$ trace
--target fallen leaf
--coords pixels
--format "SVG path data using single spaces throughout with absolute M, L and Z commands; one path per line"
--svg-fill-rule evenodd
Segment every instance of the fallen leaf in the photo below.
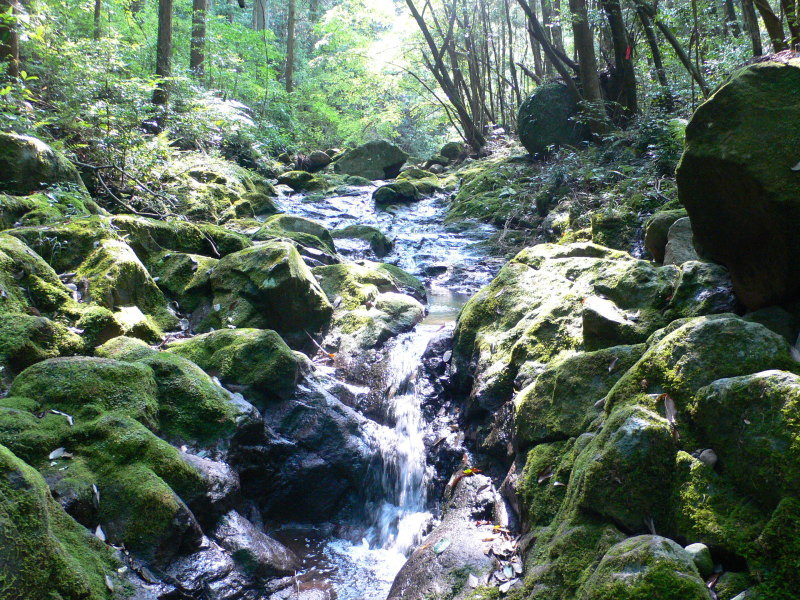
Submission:
M 62 457 L 66 452 L 65 448 L 63 447 L 59 447 L 51 452 L 48 456 L 49 460 L 55 460 Z
M 615 357 L 612 361 L 608 368 L 608 370 L 609 374 L 613 372 L 619 360 L 619 357 Z
M 101 526 L 99 525 L 98 525 L 94 533 L 95 536 L 99 539 L 104 542 L 106 541 L 106 536 Z
M 553 477 L 553 466 L 549 466 L 539 473 L 538 478 L 538 484 L 540 485 L 544 483 L 548 480 Z

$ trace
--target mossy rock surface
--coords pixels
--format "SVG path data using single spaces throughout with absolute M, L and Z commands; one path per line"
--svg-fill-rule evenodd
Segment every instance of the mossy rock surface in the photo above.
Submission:
M 420 300 L 425 299 L 425 288 L 421 281 L 395 266 L 367 261 L 360 261 L 360 263 L 347 263 L 313 268 L 313 273 L 330 301 L 334 302 L 338 297 L 340 306 L 345 309 L 359 308 L 368 302 L 374 301 L 378 294 L 387 292 L 406 293 Z
M 450 141 L 441 147 L 439 154 L 451 160 L 456 160 L 466 155 L 467 151 L 466 145 L 460 141 Z
M 625 251 L 632 251 L 638 239 L 640 226 L 640 219 L 638 215 L 630 210 L 607 210 L 593 214 L 591 218 L 591 230 L 592 242 L 601 245 Z
M 106 577 L 117 586 L 121 586 L 117 570 L 121 566 L 108 547 L 68 516 L 53 499 L 41 475 L 14 455 L 5 446 L 0 446 L 0 562 L 3 566 L 0 576 L 0 596 L 8 600 L 110 600 L 113 596 L 106 585 Z
M 517 118 L 517 124 L 520 140 L 529 153 L 536 155 L 546 154 L 550 148 L 568 145 L 576 145 L 589 138 L 586 126 L 578 123 L 578 104 L 565 85 L 558 83 L 549 83 L 537 87 L 531 96 L 520 105 Z
M 151 273 L 159 288 L 169 297 L 177 300 L 184 312 L 191 312 L 204 304 L 209 302 L 212 295 L 211 275 L 219 260 L 205 256 L 170 251 L 166 251 L 157 256 L 152 257 L 148 265 Z
M 105 358 L 79 357 L 66 357 L 45 360 L 30 367 L 21 373 L 14 381 L 10 391 L 11 395 L 31 398 L 48 408 L 55 408 L 76 416 L 83 415 L 87 417 L 109 411 L 119 411 L 138 420 L 156 430 L 158 415 L 157 387 L 152 370 L 144 365 L 117 361 Z
M 397 146 L 385 140 L 375 140 L 347 151 L 337 159 L 334 165 L 335 173 L 362 177 L 370 180 L 389 179 L 396 177 L 408 158 L 408 154 Z
M 579 597 L 586 600 L 706 600 L 709 594 L 690 556 L 680 546 L 670 539 L 653 535 L 643 535 L 624 540 L 608 550 L 593 574 L 582 586 Z
M 659 263 L 663 262 L 665 249 L 668 239 L 669 228 L 679 219 L 687 216 L 686 209 L 676 209 L 674 210 L 667 210 L 658 212 L 651 217 L 645 225 L 645 234 L 644 241 L 645 247 L 652 257 Z
M 361 240 L 368 243 L 371 250 L 376 257 L 381 258 L 392 252 L 394 245 L 393 241 L 377 228 L 365 225 L 350 225 L 345 227 L 331 231 L 331 236 L 336 240 Z
M 214 293 L 214 311 L 207 323 L 207 328 L 229 326 L 273 329 L 292 339 L 292 344 L 303 345 L 307 343 L 307 333 L 312 334 L 323 328 L 330 319 L 333 309 L 313 275 L 291 243 L 282 241 L 270 241 L 227 256 L 221 259 L 212 273 L 211 280 Z
M 137 339 L 118 337 L 97 348 L 97 355 L 121 361 L 140 363 L 150 368 L 156 381 L 158 406 L 159 430 L 167 437 L 177 441 L 194 441 L 207 444 L 224 440 L 233 434 L 239 412 L 231 401 L 229 394 L 218 385 L 198 366 L 190 360 L 173 353 L 157 351 Z
M 297 243 L 300 248 L 311 248 L 327 254 L 333 258 L 337 254 L 333 238 L 327 228 L 313 220 L 287 214 L 280 214 L 271 217 L 264 222 L 263 226 L 252 236 L 254 241 L 264 241 L 282 238 L 287 238 Z
M 37 138 L 9 133 L 0 133 L 0 192 L 7 192 L 15 194 L 28 194 L 50 186 L 64 186 L 85 192 L 86 188 L 75 166 L 61 154 Z
M 588 430 L 589 426 L 603 411 L 597 406 L 614 384 L 641 356 L 646 347 L 642 344 L 635 346 L 618 346 L 594 352 L 580 353 L 551 362 L 533 383 L 520 392 L 515 401 L 516 409 L 515 420 L 515 442 L 518 447 L 525 447 L 550 441 L 563 440 L 578 436 Z
M 94 214 L 103 214 L 104 212 L 85 192 L 77 190 L 58 190 L 36 193 L 26 196 L 13 196 L 0 194 L 0 231 L 22 226 L 35 226 L 60 222 L 67 219 Z
M 737 72 L 696 110 L 686 130 L 686 148 L 677 169 L 678 196 L 691 218 L 695 240 L 704 253 L 730 268 L 737 293 L 744 304 L 751 310 L 800 298 L 800 239 L 796 234 L 800 220 L 800 203 L 797 192 L 800 187 L 797 149 L 800 144 L 800 105 L 797 101 L 797 90 L 800 85 L 800 57 L 782 61 L 765 61 L 750 65 Z
M 396 182 L 384 185 L 378 188 L 374 191 L 372 196 L 374 201 L 377 205 L 386 205 L 409 202 L 415 202 L 421 199 L 420 193 L 416 186 L 411 181 L 405 180 L 398 180 Z
M 24 243 L 12 236 L 0 235 L 0 287 L 4 291 L 0 296 L 0 313 L 52 313 L 61 309 L 68 308 L 72 300 L 68 291 L 64 286 L 55 271 L 37 254 Z
M 88 282 L 88 299 L 114 311 L 124 307 L 137 307 L 145 314 L 153 318 L 158 326 L 165 328 L 173 327 L 178 320 L 168 311 L 166 299 L 148 271 L 130 247 L 122 241 L 108 239 L 101 242 L 97 248 L 81 265 L 76 273 L 76 279 L 81 280 L 85 278 Z
M 323 190 L 328 186 L 322 177 L 316 176 L 308 171 L 289 171 L 282 174 L 277 178 L 278 183 L 289 186 L 293 191 L 316 191 Z
M 94 216 L 76 218 L 44 226 L 32 226 L 17 228 L 8 231 L 8 234 L 18 238 L 28 245 L 59 273 L 75 271 L 86 258 L 106 239 L 120 239 L 107 216 Z
M 173 342 L 167 347 L 170 352 L 187 358 L 209 373 L 219 377 L 222 382 L 250 387 L 250 394 L 260 398 L 287 399 L 293 394 L 302 371 L 302 362 L 275 331 L 243 328 L 230 330 L 221 330 Z

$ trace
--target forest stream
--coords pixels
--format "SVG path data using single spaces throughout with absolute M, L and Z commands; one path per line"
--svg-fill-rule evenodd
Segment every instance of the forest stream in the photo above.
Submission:
M 391 381 L 384 398 L 379 452 L 377 460 L 382 466 L 382 496 L 362 517 L 342 528 L 340 522 L 323 526 L 284 525 L 275 535 L 302 558 L 303 567 L 297 576 L 297 590 L 333 591 L 337 600 L 384 600 L 398 571 L 435 522 L 440 499 L 431 492 L 431 480 L 435 475 L 435 465 L 429 464 L 427 449 L 445 434 L 457 439 L 453 415 L 432 409 L 440 403 L 433 383 L 423 367 L 422 358 L 430 341 L 442 331 L 453 328 L 460 308 L 479 288 L 487 284 L 503 264 L 501 259 L 488 256 L 487 240 L 496 229 L 487 224 L 445 224 L 446 196 L 438 194 L 414 204 L 390 206 L 389 211 L 376 206 L 372 198 L 373 186 L 351 188 L 347 193 L 304 204 L 302 195 L 282 196 L 287 212 L 317 221 L 332 230 L 353 224 L 375 226 L 394 240 L 394 250 L 382 260 L 400 267 L 426 283 L 428 316 L 411 331 L 390 342 L 386 355 Z M 368 245 L 358 240 L 337 240 L 337 250 L 351 261 L 361 259 L 368 253 Z M 318 363 L 317 367 L 347 384 L 348 371 Z M 358 393 L 358 386 L 350 386 Z

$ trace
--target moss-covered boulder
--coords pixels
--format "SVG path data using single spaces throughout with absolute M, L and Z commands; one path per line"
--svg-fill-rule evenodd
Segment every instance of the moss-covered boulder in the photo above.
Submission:
M 588 430 L 589 426 L 601 413 L 598 403 L 602 400 L 614 384 L 641 356 L 645 349 L 644 344 L 634 346 L 618 346 L 594 352 L 580 353 L 551 362 L 535 381 L 520 392 L 515 399 L 516 412 L 514 421 L 516 445 L 520 448 L 555 440 L 564 440 L 578 436 Z
M 463 158 L 467 153 L 467 147 L 462 141 L 452 141 L 447 143 L 440 149 L 439 154 L 453 161 Z
M 155 257 L 152 257 L 149 263 L 150 272 L 159 287 L 168 297 L 176 300 L 184 312 L 191 313 L 203 305 L 209 305 L 212 296 L 211 275 L 219 260 L 205 256 L 177 252 L 167 251 Z
M 692 225 L 688 216 L 675 221 L 668 231 L 668 241 L 665 247 L 664 257 L 663 261 L 665 265 L 673 264 L 680 265 L 688 261 L 696 261 L 700 258 L 694 246 Z
M 55 151 L 49 146 L 36 138 L 8 133 L 0 133 L 0 191 L 16 194 L 28 194 L 50 186 L 66 186 L 85 192 L 86 189 L 75 166 L 60 153 Z
M 88 281 L 86 300 L 95 302 L 113 311 L 126 307 L 137 307 L 143 313 L 153 318 L 156 324 L 163 328 L 173 327 L 178 320 L 168 311 L 166 299 L 148 271 L 130 247 L 122 241 L 109 239 L 102 241 L 80 266 L 76 273 L 76 279 Z
M 167 250 L 218 258 L 253 245 L 248 237 L 220 226 L 207 223 L 193 223 L 181 220 L 159 220 L 129 215 L 118 215 L 111 218 L 111 224 L 132 248 L 140 259 L 149 265 L 151 256 L 157 256 Z
M 419 191 L 415 185 L 409 181 L 405 180 L 399 180 L 394 183 L 384 185 L 376 189 L 373 193 L 373 200 L 378 205 L 387 205 L 406 202 L 415 202 L 421 199 Z
M 688 407 L 688 412 L 700 438 L 708 447 L 713 448 L 719 458 L 720 467 L 737 488 L 758 501 L 762 506 L 774 507 L 784 494 L 800 495 L 800 377 L 792 373 L 773 370 L 715 381 L 699 390 Z
M 566 501 L 591 514 L 598 514 L 630 531 L 646 532 L 650 523 L 661 526 L 669 522 L 671 492 L 675 466 L 676 446 L 669 423 L 657 414 L 641 407 L 619 408 L 611 415 L 601 431 L 576 458 Z
M 748 322 L 731 314 L 692 319 L 687 322 L 676 322 L 667 329 L 664 336 L 659 335 L 642 357 L 617 383 L 608 394 L 607 409 L 619 404 L 642 401 L 637 396 L 642 393 L 667 394 L 675 400 L 678 410 L 684 410 L 699 389 L 719 379 L 755 373 L 771 369 L 790 369 L 795 364 L 790 357 L 790 348 L 785 339 L 757 323 Z
M 408 158 L 408 154 L 397 146 L 385 140 L 375 140 L 349 150 L 336 160 L 333 170 L 338 174 L 353 175 L 372 180 L 392 179 L 397 176 Z
M 665 248 L 668 241 L 669 228 L 679 219 L 687 216 L 686 209 L 677 209 L 661 211 L 656 213 L 646 222 L 644 241 L 645 247 L 650 254 L 657 262 L 662 263 L 664 259 Z
M 287 399 L 293 394 L 302 372 L 303 362 L 273 330 L 243 329 L 221 330 L 173 342 L 168 346 L 168 350 L 192 361 L 208 372 L 218 377 L 226 385 L 244 386 L 248 396 L 264 399 Z
M 41 406 L 58 409 L 71 415 L 89 417 L 109 411 L 118 411 L 140 421 L 153 429 L 157 429 L 158 415 L 157 385 L 151 369 L 144 365 L 121 362 L 104 358 L 78 357 L 64 357 L 51 359 L 37 363 L 23 371 L 14 381 L 10 391 L 10 395 L 35 399 Z
M 800 206 L 797 191 L 800 187 L 797 148 L 800 144 L 800 108 L 795 100 L 800 80 L 800 58 L 779 61 L 765 61 L 745 67 L 726 82 L 694 114 L 686 130 L 686 147 L 677 171 L 679 197 L 691 217 L 695 238 L 703 253 L 727 266 L 731 271 L 737 293 L 745 305 L 752 310 L 800 297 L 800 240 L 796 234 L 800 217 Z
M 377 228 L 365 225 L 350 225 L 348 226 L 334 230 L 330 232 L 333 239 L 338 240 L 338 248 L 341 253 L 346 254 L 358 254 L 363 251 L 359 242 L 366 243 L 371 251 L 376 257 L 381 258 L 385 256 L 391 252 L 394 246 L 393 241 Z
M 42 225 L 57 222 L 75 217 L 86 216 L 93 214 L 104 214 L 103 210 L 81 190 L 66 190 L 59 189 L 51 191 L 36 193 L 26 196 L 12 196 L 0 193 L 0 229 L 5 230 L 13 227 Z
M 221 259 L 211 275 L 212 286 L 214 291 L 214 311 L 207 323 L 208 327 L 224 327 L 229 326 L 273 329 L 293 340 L 293 344 L 301 346 L 308 342 L 307 335 L 318 331 L 326 325 L 332 313 L 332 307 L 313 275 L 291 243 L 283 241 L 270 241 L 227 256 Z
M 559 83 L 551 83 L 536 87 L 532 95 L 518 108 L 517 127 L 522 144 L 532 155 L 542 155 L 547 153 L 549 148 L 567 145 L 575 145 L 588 138 L 586 126 L 578 122 L 578 102 L 571 94 L 566 86 Z
M 307 171 L 295 170 L 297 171 L 289 171 L 280 175 L 277 179 L 279 184 L 288 185 L 293 191 L 312 191 L 325 189 L 327 186 L 324 180 L 320 177 L 314 175 Z
M 313 220 L 286 214 L 279 214 L 267 219 L 262 226 L 251 238 L 256 241 L 266 241 L 276 239 L 288 239 L 295 243 L 298 250 L 305 259 L 315 265 L 337 262 L 335 244 L 330 232 L 324 226 Z
M 331 302 L 338 300 L 337 304 L 345 309 L 353 309 L 375 300 L 378 294 L 388 292 L 407 294 L 421 301 L 425 300 L 426 294 L 424 284 L 415 277 L 393 265 L 363 261 L 357 263 L 345 263 L 314 268 L 313 273 Z
M 16 314 L 0 314 L 0 385 L 0 389 L 6 390 L 14 377 L 28 367 L 38 362 L 55 357 L 77 354 L 84 350 L 84 342 L 79 336 L 60 324 L 44 317 Z
M 591 218 L 591 230 L 592 242 L 603 246 L 626 251 L 631 251 L 638 240 L 640 224 L 638 215 L 634 212 L 622 209 L 607 210 L 593 214 Z
M 12 236 L 0 235 L 0 297 L 0 313 L 51 313 L 67 306 L 72 300 L 71 295 L 52 268 L 37 254 L 24 243 Z
M 73 272 L 99 245 L 104 239 L 120 239 L 109 219 L 101 216 L 76 218 L 44 226 L 14 228 L 7 233 L 18 238 L 24 242 L 38 254 L 59 273 Z
M 564 352 L 578 350 L 591 350 L 643 342 L 652 333 L 678 317 L 732 310 L 732 293 L 724 285 L 726 274 L 719 267 L 696 268 L 697 263 L 686 263 L 686 268 L 658 267 L 648 262 L 633 259 L 628 254 L 591 244 L 582 243 L 565 246 L 544 244 L 525 249 L 503 267 L 494 280 L 471 299 L 461 312 L 455 334 L 453 360 L 455 384 L 472 390 L 473 400 L 484 409 L 492 410 L 510 398 L 514 386 L 530 384 L 529 374 Z
M 166 436 L 176 441 L 188 441 L 209 444 L 228 438 L 234 432 L 237 418 L 242 414 L 231 401 L 228 393 L 212 380 L 210 376 L 190 360 L 172 353 L 157 351 L 136 339 L 118 337 L 98 348 L 96 352 L 98 356 L 126 362 L 134 362 L 149 366 L 156 381 L 157 391 L 159 430 Z
M 610 548 L 606 553 L 597 568 L 581 588 L 578 597 L 587 600 L 638 600 L 646 598 L 656 600 L 708 600 L 709 594 L 689 554 L 671 539 L 653 535 L 643 535 L 626 539 Z
M 0 575 L 0 596 L 9 600 L 43 600 L 57 598 L 61 600 L 109 600 L 114 596 L 107 582 L 114 586 L 121 584 L 117 570 L 121 566 L 108 547 L 65 513 L 52 497 L 41 475 L 4 447 L 0 445 L 0 562 L 3 566 Z
M 247 201 L 249 208 L 258 214 L 273 214 L 279 212 L 272 198 L 277 194 L 271 184 L 257 174 L 234 163 L 221 158 L 202 153 L 187 153 L 168 164 L 161 177 L 167 193 L 178 199 L 178 211 L 183 215 L 193 220 L 215 223 L 220 222 L 230 209 L 242 201 Z

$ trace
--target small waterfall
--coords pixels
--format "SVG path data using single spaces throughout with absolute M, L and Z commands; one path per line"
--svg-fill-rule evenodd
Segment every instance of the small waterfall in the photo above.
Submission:
M 433 333 L 433 327 L 420 325 L 415 330 L 400 337 L 392 350 L 390 361 L 391 382 L 387 394 L 387 409 L 395 424 L 393 435 L 388 438 L 381 448 L 384 467 L 383 482 L 386 498 L 375 517 L 375 546 L 408 555 L 420 540 L 423 530 L 433 516 L 427 511 L 427 488 L 428 478 L 424 437 L 426 423 L 422 415 L 420 387 L 422 372 L 422 356 Z

